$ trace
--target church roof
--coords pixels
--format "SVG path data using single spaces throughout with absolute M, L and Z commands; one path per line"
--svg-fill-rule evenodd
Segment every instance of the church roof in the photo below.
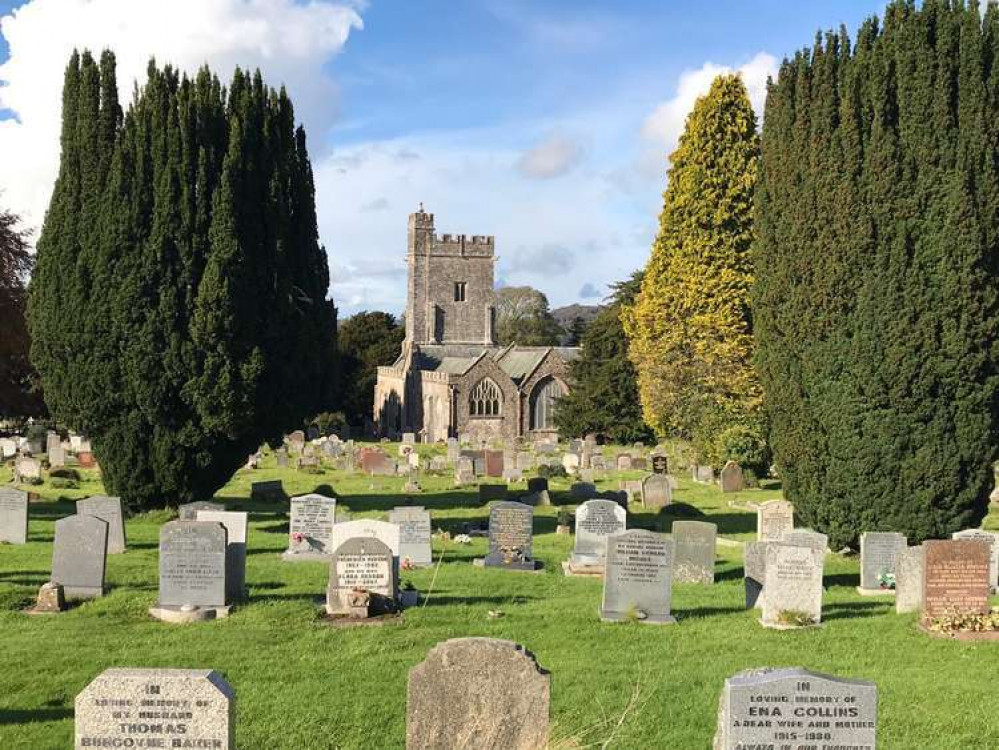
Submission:
M 481 345 L 449 344 L 420 345 L 414 363 L 417 370 L 434 371 L 457 375 L 465 374 L 482 356 L 491 356 L 502 370 L 518 385 L 531 375 L 549 351 L 553 351 L 566 362 L 573 360 L 579 355 L 580 349 L 575 347 L 530 347 L 511 345 L 505 347 Z

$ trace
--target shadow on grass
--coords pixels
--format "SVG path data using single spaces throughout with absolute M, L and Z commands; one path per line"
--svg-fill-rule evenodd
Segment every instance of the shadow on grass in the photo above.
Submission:
M 428 597 L 421 596 L 420 602 L 417 607 L 427 606 L 428 607 L 445 606 L 459 604 L 471 605 L 484 604 L 514 606 L 527 603 L 528 601 L 540 599 L 542 597 L 529 597 L 521 595 L 515 596 L 460 596 L 443 595 L 435 591 L 430 593 Z
M 11 725 L 41 722 L 59 721 L 73 716 L 73 709 L 68 708 L 49 708 L 27 709 L 0 709 L 0 725 Z
M 847 587 L 853 589 L 860 585 L 860 578 L 859 573 L 836 573 L 838 574 L 825 575 L 823 579 L 824 588 L 839 587 Z
M 689 619 L 697 619 L 720 615 L 740 613 L 747 611 L 744 607 L 696 607 L 689 609 L 673 609 L 673 614 L 682 621 Z
M 732 567 L 720 571 L 716 571 L 715 580 L 717 582 L 740 580 L 744 579 L 744 569 L 741 567 Z
M 856 602 L 827 604 L 823 606 L 822 621 L 841 619 L 856 619 L 880 616 L 894 611 L 894 601 L 888 602 L 883 601 L 879 602 Z

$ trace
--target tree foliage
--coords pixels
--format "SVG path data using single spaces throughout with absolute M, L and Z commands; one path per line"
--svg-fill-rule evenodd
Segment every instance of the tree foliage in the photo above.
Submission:
M 629 280 L 614 285 L 610 304 L 591 321 L 581 336 L 581 355 L 570 363 L 571 391 L 556 403 L 556 424 L 562 435 L 581 436 L 591 432 L 602 434 L 616 442 L 625 443 L 649 439 L 651 432 L 642 419 L 635 368 L 627 356 L 627 345 L 621 321 L 621 306 L 632 302 L 641 285 L 642 272 L 636 272 Z
M 312 173 L 302 128 L 295 129 L 293 108 L 285 92 L 266 88 L 260 75 L 237 70 L 227 90 L 206 68 L 192 78 L 150 62 L 146 80 L 124 115 L 118 103 L 114 56 L 106 51 L 98 63 L 86 52 L 72 56 L 65 74 L 60 170 L 38 245 L 38 268 L 31 282 L 29 311 L 33 359 L 42 377 L 47 403 L 57 419 L 92 436 L 108 488 L 138 507 L 163 506 L 209 497 L 262 441 L 275 441 L 317 409 L 332 349 L 335 310 L 326 297 L 329 276 L 326 255 L 318 240 Z
M 373 415 L 374 394 L 378 367 L 390 365 L 399 357 L 404 336 L 404 329 L 391 314 L 383 312 L 360 312 L 342 322 L 339 328 L 337 341 L 342 382 L 342 407 L 349 424 L 360 425 Z
M 557 346 L 564 332 L 551 313 L 547 297 L 541 292 L 528 286 L 519 287 L 502 287 L 496 291 L 496 338 L 499 345 L 518 344 L 524 346 Z
M 755 419 L 759 411 L 760 391 L 752 364 L 753 346 L 749 296 L 753 273 L 749 256 L 753 232 L 753 198 L 760 152 L 755 117 L 743 83 L 736 74 L 716 77 L 708 93 L 696 102 L 671 162 L 658 234 L 635 303 L 623 308 L 623 323 L 629 339 L 629 354 L 635 365 L 645 421 L 660 434 L 692 438 L 702 461 L 713 456 L 716 436 L 727 427 Z
M 784 61 L 767 99 L 758 208 L 754 305 L 759 369 L 772 430 L 771 441 L 786 493 L 804 522 L 829 534 L 833 546 L 852 543 L 866 530 L 895 530 L 917 541 L 977 525 L 985 514 L 999 427 L 999 301 L 996 282 L 999 259 L 999 11 L 992 3 L 982 16 L 977 5 L 928 0 L 917 9 L 914 2 L 892 2 L 881 25 L 874 17 L 863 24 L 852 47 L 845 30 L 816 37 L 814 46 Z

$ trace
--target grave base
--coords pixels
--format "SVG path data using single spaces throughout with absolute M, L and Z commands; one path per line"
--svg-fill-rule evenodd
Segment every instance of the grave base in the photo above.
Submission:
M 324 608 L 321 614 L 321 622 L 329 626 L 342 628 L 357 627 L 376 627 L 396 623 L 401 623 L 403 618 L 401 613 L 388 613 L 372 616 L 365 618 L 356 618 L 347 614 L 339 613 L 327 613 Z
M 808 624 L 809 625 L 796 625 L 776 623 L 768 623 L 761 618 L 757 621 L 765 628 L 782 631 L 793 630 L 803 630 L 821 628 L 822 624 L 821 622 Z
M 598 609 L 601 622 L 610 623 L 635 622 L 647 625 L 666 625 L 677 624 L 677 619 L 671 615 L 662 615 L 662 614 L 647 616 L 641 619 L 630 613 L 624 612 L 615 612 Z
M 600 565 L 585 565 L 575 564 L 570 560 L 562 561 L 562 569 L 565 576 L 572 577 L 580 577 L 603 578 L 604 572 L 604 566 Z
M 332 555 L 318 552 L 296 552 L 288 550 L 281 554 L 282 561 L 287 562 L 323 562 L 328 564 L 332 560 Z
M 918 627 L 922 632 L 931 637 L 942 639 L 962 641 L 999 641 L 999 631 L 937 631 L 929 629 L 923 622 L 919 622 Z
M 528 563 L 520 563 L 515 565 L 487 564 L 485 558 L 474 558 L 473 565 L 492 569 L 525 572 L 538 573 L 542 572 L 542 567 L 541 562 L 537 560 L 533 560 Z
M 61 610 L 43 609 L 39 609 L 33 606 L 28 608 L 23 609 L 22 613 L 33 616 L 56 615 L 61 614 L 68 611 L 68 607 Z
M 189 610 L 185 610 L 178 606 L 163 606 L 153 607 L 148 610 L 150 615 L 156 619 L 169 623 L 179 624 L 227 618 L 231 610 L 231 605 L 222 607 L 199 607 Z
M 895 597 L 895 589 L 871 589 L 863 588 L 858 586 L 855 590 L 859 595 L 867 597 L 880 596 L 886 596 Z

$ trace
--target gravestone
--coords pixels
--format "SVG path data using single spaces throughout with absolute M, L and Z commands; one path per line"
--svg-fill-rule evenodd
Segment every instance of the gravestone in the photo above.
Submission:
M 508 492 L 506 485 L 494 484 L 480 484 L 478 489 L 479 493 L 479 502 L 484 503 L 506 500 Z
M 472 459 L 465 456 L 460 456 L 456 462 L 455 467 L 455 476 L 456 484 L 461 485 L 466 485 L 474 483 L 475 479 L 474 467 L 474 463 Z
M 626 510 L 613 500 L 593 499 L 580 505 L 575 514 L 575 540 L 573 553 L 567 563 L 568 572 L 575 574 L 602 573 L 606 555 L 607 537 L 626 530 L 627 516 Z
M 448 464 L 447 459 L 442 456 L 432 456 L 430 463 L 429 470 L 433 472 L 442 472 L 446 471 Z
M 167 522 L 160 528 L 159 553 L 159 598 L 157 606 L 149 611 L 153 616 L 167 621 L 181 622 L 227 616 L 228 612 L 226 604 L 226 568 L 227 534 L 225 527 L 218 523 L 199 521 L 178 521 Z
M 523 478 L 521 470 L 514 468 L 505 468 L 502 477 L 508 484 L 520 482 Z
M 795 546 L 807 546 L 820 552 L 824 555 L 828 549 L 828 536 L 810 529 L 799 528 L 784 533 L 779 541 L 785 544 L 789 544 Z
M 522 471 L 528 471 L 534 467 L 534 455 L 528 452 L 518 452 L 515 457 L 515 464 L 516 468 Z
M 394 508 L 389 514 L 389 522 L 398 526 L 400 530 L 400 541 L 399 554 L 400 562 L 408 560 L 412 565 L 421 566 L 427 566 L 432 564 L 431 530 L 431 515 L 424 507 L 407 506 Z
M 631 470 L 633 466 L 633 460 L 630 454 L 625 453 L 617 456 L 616 461 L 616 466 L 619 471 Z
M 484 559 L 484 566 L 515 570 L 525 570 L 532 571 L 538 569 L 539 563 L 532 558 L 533 540 L 533 510 L 530 506 L 517 502 L 506 501 L 494 503 L 490 506 L 489 527 L 489 553 Z
M 672 491 L 669 479 L 666 475 L 660 474 L 652 474 L 645 477 L 642 481 L 642 502 L 644 507 L 654 510 L 658 510 L 667 507 L 671 502 L 671 495 Z
M 85 599 L 103 596 L 104 587 L 108 533 L 108 522 L 90 515 L 75 515 L 56 520 L 53 548 L 51 581 L 63 585 L 66 599 Z
M 923 600 L 923 613 L 925 618 L 934 618 L 952 614 L 981 614 L 988 611 L 989 581 L 989 548 L 987 542 L 976 540 L 928 540 L 922 544 L 925 550 Z
M 222 524 L 227 532 L 226 565 L 227 604 L 242 601 L 247 597 L 246 582 L 247 531 L 248 514 L 243 511 L 206 511 L 202 510 L 197 513 L 197 521 Z
M 486 471 L 485 466 L 485 459 L 482 457 L 477 457 L 472 460 L 473 466 L 473 471 L 475 476 L 485 476 Z
M 877 734 L 877 688 L 873 682 L 836 677 L 799 668 L 763 669 L 747 670 L 726 679 L 719 706 L 717 731 L 713 746 L 714 750 L 875 750 Z
M 0 543 L 4 543 L 21 545 L 26 544 L 28 536 L 28 496 L 26 492 L 8 488 L 0 488 Z
M 650 459 L 652 473 L 657 474 L 664 475 L 668 474 L 668 457 L 660 454 L 653 454 Z
M 45 450 L 46 454 L 50 454 L 54 450 L 61 448 L 61 440 L 59 434 L 51 431 L 46 434 L 46 443 Z
M 505 465 L 503 452 L 498 450 L 487 450 L 483 452 L 484 470 L 485 475 L 493 478 L 502 477 Z
M 562 465 L 568 475 L 576 474 L 580 466 L 580 456 L 576 453 L 569 452 L 564 454 L 562 457 Z
M 317 468 L 320 464 L 319 457 L 308 455 L 304 455 L 297 460 L 297 468 L 301 469 L 304 468 Z
M 60 443 L 51 447 L 47 454 L 50 468 L 60 468 L 65 466 L 66 462 L 66 454 Z
M 791 502 L 783 500 L 772 500 L 760 504 L 757 508 L 757 541 L 772 541 L 777 542 L 781 541 L 784 534 L 794 530 L 794 508 Z
M 98 748 L 201 748 L 213 750 L 234 750 L 234 691 L 220 675 L 212 670 L 110 668 L 93 681 L 75 698 L 75 750 L 92 750 Z
M 745 609 L 762 608 L 761 594 L 764 588 L 766 573 L 766 558 L 767 550 L 772 542 L 746 542 L 744 549 L 744 571 Z
M 535 493 L 543 491 L 548 491 L 549 487 L 548 479 L 544 477 L 532 477 L 527 479 L 527 488 L 529 493 Z
M 305 433 L 301 430 L 296 430 L 288 435 L 288 442 L 296 449 L 300 451 L 303 449 L 305 441 Z
M 997 586 L 997 579 L 999 579 L 999 533 L 977 529 L 970 529 L 952 533 L 952 539 L 977 539 L 985 542 L 989 545 L 990 555 L 990 569 L 989 576 L 990 588 L 994 592 Z
M 895 563 L 897 556 L 907 545 L 907 540 L 904 535 L 894 532 L 866 532 L 861 534 L 860 543 L 861 565 L 859 594 L 894 594 L 889 584 L 894 581 L 895 571 Z
M 112 555 L 126 552 L 126 540 L 124 520 L 121 498 L 99 495 L 76 501 L 76 514 L 94 516 L 108 522 L 108 538 L 107 553 Z
M 407 432 L 402 434 L 402 443 L 410 446 L 415 445 L 416 439 L 415 433 L 411 432 Z
M 714 584 L 717 526 L 713 523 L 683 520 L 675 520 L 672 525 L 672 536 L 675 544 L 674 573 L 673 582 Z
M 0 459 L 5 459 L 13 457 L 17 452 L 17 443 L 15 440 L 7 438 L 0 438 Z
M 574 500 L 583 501 L 594 498 L 597 493 L 596 486 L 591 482 L 582 481 L 580 482 L 574 482 L 570 487 L 570 495 Z
M 667 536 L 644 530 L 635 529 L 619 533 L 607 538 L 603 594 L 600 617 L 603 622 L 618 622 L 634 619 L 647 624 L 667 624 L 676 622 L 670 612 L 675 542 Z
M 765 582 L 762 595 L 763 603 L 762 623 L 767 627 L 780 628 L 817 624 L 821 623 L 823 567 L 824 554 L 812 548 L 775 543 L 767 548 Z
M 292 497 L 290 501 L 289 546 L 281 558 L 287 561 L 318 560 L 327 559 L 333 550 L 333 531 L 336 513 L 336 499 L 313 493 Z
M 22 481 L 41 479 L 42 470 L 40 461 L 34 458 L 23 456 L 19 456 L 15 463 L 15 479 Z
M 515 642 L 490 638 L 469 637 L 448 640 L 435 646 L 424 661 L 409 671 L 407 693 L 406 749 L 411 750 L 540 750 L 548 746 L 550 695 L 550 677 L 538 665 L 533 655 Z
M 924 582 L 925 548 L 921 545 L 906 548 L 900 551 L 896 559 L 895 569 L 896 585 L 895 607 L 898 614 L 921 611 L 923 604 L 923 588 Z
M 376 538 L 390 549 L 396 558 L 400 557 L 401 535 L 401 530 L 398 525 L 384 521 L 372 519 L 359 519 L 336 524 L 333 528 L 333 537 L 331 547 L 333 551 L 352 538 Z
M 745 485 L 745 481 L 742 469 L 740 465 L 734 461 L 727 461 L 719 475 L 719 482 L 722 493 L 731 493 L 744 491 Z
M 195 501 L 190 503 L 179 505 L 178 510 L 179 520 L 186 521 L 193 521 L 197 520 L 197 513 L 202 510 L 209 511 L 225 511 L 224 504 L 207 501 Z
M 285 495 L 281 480 L 269 480 L 251 483 L 251 500 L 268 501 L 280 501 L 284 499 Z
M 645 456 L 636 456 L 632 458 L 632 469 L 644 471 L 647 470 L 647 462 Z
M 398 593 L 397 554 L 377 538 L 368 536 L 356 536 L 348 539 L 335 548 L 331 559 L 327 595 L 326 610 L 328 614 L 339 615 L 349 614 L 351 610 L 350 593 L 361 589 L 371 594 L 367 613 L 373 616 L 395 612 Z
M 714 470 L 710 465 L 699 465 L 694 467 L 693 479 L 700 483 L 712 483 L 715 481 Z
M 452 437 L 447 439 L 447 458 L 448 462 L 453 463 L 457 460 L 460 454 L 460 445 L 458 440 Z
M 595 454 L 591 456 L 590 462 L 591 468 L 597 471 L 602 471 L 606 470 L 607 466 L 606 461 L 603 455 L 599 454 Z
M 287 468 L 289 464 L 289 458 L 288 454 L 286 450 L 280 449 L 282 450 L 275 451 L 275 455 L 276 465 L 279 468 Z
M 80 467 L 86 469 L 91 469 L 97 467 L 97 462 L 93 453 L 89 451 L 80 451 L 77 455 L 77 460 Z

